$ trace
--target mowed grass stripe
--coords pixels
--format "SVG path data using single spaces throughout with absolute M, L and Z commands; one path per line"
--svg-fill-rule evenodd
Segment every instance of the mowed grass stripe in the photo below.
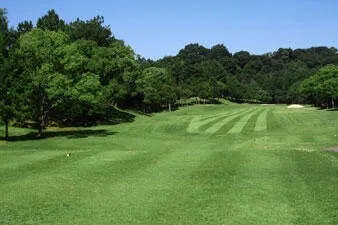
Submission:
M 229 151 L 219 152 L 213 152 L 207 151 L 210 155 L 204 155 L 203 160 L 198 163 L 194 163 L 192 168 L 189 164 L 177 164 L 182 172 L 175 175 L 176 179 L 175 183 L 170 182 L 166 185 L 173 188 L 164 189 L 166 192 L 164 201 L 154 201 L 158 204 L 151 204 L 156 208 L 151 216 L 153 219 L 153 224 L 172 224 L 170 221 L 176 220 L 175 224 L 222 224 L 229 219 L 228 215 L 233 213 L 232 208 L 232 194 L 229 190 L 236 179 L 234 177 L 239 166 L 243 164 L 238 162 L 244 162 L 243 158 L 245 155 L 238 152 Z M 164 196 L 159 192 L 155 192 L 151 198 Z M 228 213 L 223 213 L 225 209 Z
M 131 182 L 136 179 L 144 179 L 144 177 L 140 177 L 137 173 L 155 164 L 163 157 L 167 157 L 169 152 L 111 152 L 107 151 L 102 154 L 96 154 L 89 160 L 75 161 L 67 160 L 69 165 L 65 165 L 61 168 L 55 167 L 47 173 L 43 171 L 37 171 L 33 174 L 25 174 L 30 176 L 21 177 L 21 182 L 11 183 L 6 183 L 0 187 L 7 194 L 2 196 L 0 193 L 0 202 L 4 207 L 0 207 L 0 215 L 7 215 L 10 210 L 12 215 L 12 218 L 4 217 L 0 218 L 0 224 L 25 224 L 26 221 L 35 221 L 31 224 L 68 224 L 70 220 L 72 224 L 117 224 L 112 221 L 109 223 L 101 222 L 106 220 L 102 212 L 108 213 L 106 206 L 114 212 L 121 212 L 118 207 L 119 203 L 125 203 L 125 196 L 129 195 L 131 191 L 130 186 Z M 22 210 L 11 211 L 18 206 L 18 202 Z M 123 184 L 123 190 L 116 188 L 118 184 Z M 96 217 L 95 222 L 87 222 L 93 220 L 92 216 Z M 105 208 L 101 208 L 104 201 Z M 118 199 L 114 198 L 118 195 Z
M 242 104 L 232 108 L 227 105 L 207 106 L 193 106 L 190 111 L 178 110 L 174 112 L 155 114 L 151 117 L 137 117 L 134 123 L 98 127 L 118 132 L 113 136 L 91 136 L 79 138 L 68 138 L 60 136 L 41 140 L 13 141 L 0 145 L 0 224 L 120 224 L 192 224 L 196 225 L 219 224 L 310 224 L 337 224 L 338 200 L 337 190 L 338 182 L 338 156 L 336 152 L 321 151 L 320 149 L 337 146 L 338 126 L 337 111 L 328 112 L 320 110 L 288 110 L 285 105 L 264 106 Z M 194 116 L 200 115 L 199 121 L 239 110 L 246 111 L 223 126 L 213 135 L 191 135 L 185 131 Z M 267 113 L 267 131 L 253 133 L 257 119 L 265 109 L 270 109 Z M 226 134 L 232 127 L 251 112 L 254 112 L 239 135 Z M 223 117 L 198 128 L 200 133 L 227 117 Z M 65 151 L 74 153 L 69 161 L 65 156 Z
M 212 122 L 216 120 L 224 117 L 235 112 L 232 111 L 227 113 L 226 113 L 216 116 L 206 119 L 202 120 L 204 119 L 200 116 L 193 118 L 193 119 L 189 125 L 187 129 L 187 132 L 192 133 L 197 133 L 199 132 L 199 128 L 202 126 Z M 244 111 L 246 109 L 241 109 L 236 112 L 237 113 Z
M 232 120 L 240 116 L 241 116 L 246 113 L 249 112 L 254 111 L 249 109 L 250 110 L 240 111 L 240 112 L 235 114 L 231 114 L 230 116 L 219 122 L 215 124 L 206 130 L 205 133 L 210 134 L 216 133 L 219 130 L 225 125 L 231 121 Z
M 210 151 L 197 151 L 193 153 L 183 151 L 175 151 L 168 157 L 160 160 L 144 170 L 140 171 L 131 179 L 125 179 L 112 188 L 113 193 L 106 193 L 115 199 L 111 203 L 112 211 L 116 212 L 121 211 L 133 211 L 133 217 L 120 217 L 114 222 L 117 224 L 135 224 L 135 221 L 149 221 L 142 224 L 170 224 L 173 219 L 184 216 L 186 212 L 184 208 L 189 211 L 191 210 L 191 205 L 181 205 L 186 200 L 190 199 L 189 193 L 193 192 L 196 188 L 194 180 L 193 183 L 188 179 L 191 173 L 195 173 L 198 168 L 205 163 L 205 159 L 214 152 Z M 104 198 L 96 200 L 99 205 L 99 201 L 104 201 Z M 135 204 L 127 204 L 132 201 Z M 182 207 L 176 207 L 178 203 Z
M 263 109 L 260 110 L 255 112 L 253 116 L 251 116 L 251 117 L 243 128 L 241 132 L 243 134 L 252 134 L 254 131 L 254 127 L 255 129 L 256 122 L 260 114 L 262 113 Z
M 13 151 L 15 152 L 10 152 L 9 154 L 6 152 L 0 152 L 0 171 L 3 169 L 12 169 L 23 166 L 23 165 L 28 164 L 32 164 L 35 162 L 44 160 L 48 160 L 54 157 L 60 156 L 61 155 L 65 156 L 65 154 L 60 152 L 54 151 L 31 151 L 27 152 L 17 151 Z
M 41 151 L 40 156 L 38 152 L 35 154 L 36 158 L 32 157 L 26 161 L 16 164 L 13 160 L 13 166 L 8 165 L 7 167 L 0 169 L 0 177 L 3 177 L 0 180 L 0 185 L 9 183 L 14 182 L 25 179 L 31 179 L 36 176 L 40 176 L 43 174 L 47 174 L 51 172 L 56 170 L 60 171 L 75 163 L 93 155 L 95 152 L 87 151 L 77 155 L 77 156 L 70 159 L 66 158 L 65 154 L 61 152 L 58 154 L 52 155 L 48 157 L 40 157 L 41 154 L 47 154 Z
M 220 117 L 217 119 L 209 123 L 202 125 L 199 129 L 200 133 L 202 133 L 206 131 L 208 129 L 216 124 L 217 124 L 223 120 L 224 120 L 224 117 L 226 117 L 242 113 L 247 110 L 241 109 L 243 110 L 238 110 L 229 112 L 226 114 L 223 115 L 225 116 Z
M 261 112 L 256 121 L 255 128 L 254 126 L 254 131 L 260 132 L 258 131 L 263 131 L 267 130 L 267 115 L 269 111 L 269 109 L 267 109 L 262 112 Z
M 281 177 L 284 173 L 285 168 L 283 162 L 281 162 L 275 152 L 255 151 L 250 151 L 250 144 L 241 146 L 241 151 L 237 153 L 246 156 L 245 161 L 242 162 L 240 167 L 237 168 L 231 188 L 227 193 L 231 193 L 228 207 L 232 207 L 232 212 L 227 219 L 228 224 L 280 224 L 292 224 L 292 219 L 290 213 L 292 207 L 287 200 L 285 191 Z
M 287 199 L 292 207 L 290 214 L 292 220 L 292 224 L 337 224 L 337 216 L 338 208 L 337 204 L 338 200 L 338 196 L 336 191 L 338 179 L 337 176 L 337 170 L 329 159 L 319 157 L 317 152 L 285 151 L 279 153 L 279 159 L 284 162 L 284 174 L 280 176 L 284 185 Z
M 274 112 L 276 110 L 274 109 L 270 110 L 267 114 L 267 129 L 270 133 L 271 132 L 281 129 L 282 125 L 280 120 L 278 119 L 277 118 Z
M 252 116 L 259 110 L 261 109 L 258 108 L 256 108 L 248 114 L 241 118 L 228 132 L 229 134 L 240 133 L 246 125 Z

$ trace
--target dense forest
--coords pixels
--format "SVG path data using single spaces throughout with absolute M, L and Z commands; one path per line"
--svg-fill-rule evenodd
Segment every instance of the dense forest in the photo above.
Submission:
M 196 43 L 189 44 L 179 51 L 176 56 L 167 56 L 156 61 L 144 58 L 137 54 L 121 40 L 115 38 L 109 26 L 104 26 L 104 18 L 100 16 L 87 20 L 78 19 L 68 23 L 61 19 L 54 10 L 39 18 L 35 26 L 31 21 L 24 21 L 18 24 L 17 28 L 9 27 L 6 9 L 0 9 L 0 118 L 6 126 L 5 136 L 8 137 L 8 124 L 14 122 L 21 125 L 29 123 L 38 129 L 39 136 L 48 124 L 69 125 L 88 125 L 100 121 L 111 121 L 116 115 L 116 109 L 127 108 L 147 112 L 159 111 L 179 104 L 180 100 L 192 98 L 203 99 L 200 103 L 215 102 L 221 97 L 238 102 L 263 103 L 309 103 L 325 107 L 334 107 L 338 98 L 338 50 L 333 47 L 314 47 L 307 49 L 280 48 L 276 52 L 259 55 L 253 55 L 246 51 L 232 53 L 222 44 L 215 45 L 209 49 Z

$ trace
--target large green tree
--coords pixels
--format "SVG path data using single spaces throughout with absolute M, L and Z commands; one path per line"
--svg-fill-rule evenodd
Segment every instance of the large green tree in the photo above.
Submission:
M 319 70 L 316 74 L 303 81 L 301 88 L 302 92 L 308 96 L 314 103 L 319 103 L 323 104 L 328 102 L 332 107 L 334 107 L 338 98 L 338 66 L 334 65 L 327 65 Z
M 41 135 L 42 131 L 46 126 L 48 121 L 48 117 L 52 110 L 55 109 L 62 100 L 63 94 L 68 92 L 69 83 L 64 75 L 60 73 L 60 66 L 59 59 L 57 56 L 58 51 L 64 47 L 68 42 L 68 37 L 65 33 L 39 29 L 35 29 L 23 35 L 19 41 L 19 46 L 16 53 L 20 58 L 20 65 L 22 69 L 21 79 L 26 81 L 25 94 L 26 104 L 30 106 L 28 109 L 30 119 L 37 123 L 38 131 L 38 135 Z M 57 90 L 57 93 L 52 92 Z
M 57 31 L 65 31 L 66 27 L 66 24 L 64 20 L 60 19 L 58 14 L 56 13 L 54 9 L 50 10 L 49 10 L 47 14 L 38 19 L 37 24 L 36 23 L 37 28 L 44 30 Z M 26 28 L 29 27 L 30 24 L 26 24 L 28 23 L 24 24 Z
M 172 77 L 168 70 L 163 68 L 150 67 L 150 68 L 145 69 L 136 81 L 136 89 L 139 93 L 139 94 L 143 96 L 143 102 L 148 109 L 157 110 L 161 109 L 162 104 L 167 104 L 170 111 L 171 104 L 175 102 L 177 98 L 177 96 Z
M 87 21 L 80 20 L 79 18 L 75 21 L 70 23 L 68 26 L 68 31 L 72 40 L 74 41 L 77 40 L 81 40 L 81 39 L 94 41 L 100 46 L 107 46 L 112 42 L 116 40 L 112 35 L 112 34 L 111 30 L 109 26 L 104 26 L 104 18 L 101 16 L 97 16 Z
M 5 125 L 5 139 L 8 139 L 9 133 L 8 129 L 10 120 L 12 120 L 15 116 L 16 111 L 15 104 L 15 98 L 17 94 L 15 90 L 15 83 L 16 83 L 13 79 L 13 74 L 12 67 L 14 64 L 10 56 L 10 48 L 12 45 L 10 38 L 12 30 L 8 29 L 8 25 L 7 12 L 5 9 L 0 9 L 0 119 Z

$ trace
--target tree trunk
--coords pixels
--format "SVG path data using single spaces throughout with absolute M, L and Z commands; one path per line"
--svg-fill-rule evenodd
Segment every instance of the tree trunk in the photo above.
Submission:
M 171 103 L 168 104 L 169 110 L 170 113 L 171 111 Z
M 39 124 L 37 137 L 41 137 L 42 133 L 42 128 L 41 124 Z
M 335 106 L 334 103 L 335 105 L 334 100 L 334 99 L 335 98 L 331 97 L 332 104 L 332 108 L 336 107 Z
M 37 137 L 41 137 L 42 133 L 42 130 L 44 126 L 45 116 L 46 116 L 44 104 L 45 104 L 45 95 L 41 94 L 41 99 L 38 118 L 38 132 Z
M 42 117 L 39 122 L 38 132 L 37 136 L 40 137 L 42 136 L 42 131 L 45 127 L 46 125 L 45 118 L 46 120 L 45 116 L 42 116 Z
M 7 119 L 3 122 L 5 122 L 5 140 L 8 140 L 9 134 L 8 130 L 9 122 Z

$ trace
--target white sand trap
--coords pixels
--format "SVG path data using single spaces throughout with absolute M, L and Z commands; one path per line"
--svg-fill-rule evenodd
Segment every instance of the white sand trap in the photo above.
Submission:
M 293 105 L 289 105 L 288 108 L 304 108 L 304 106 L 303 105 L 295 104 L 291 104 Z

